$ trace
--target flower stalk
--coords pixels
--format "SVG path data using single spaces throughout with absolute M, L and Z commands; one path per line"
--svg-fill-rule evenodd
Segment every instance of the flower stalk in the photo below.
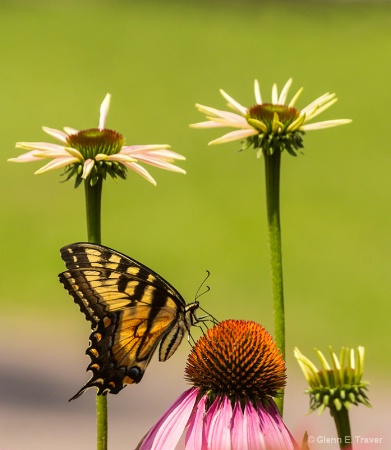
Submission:
M 254 81 L 255 104 L 249 107 L 245 107 L 221 89 L 220 93 L 225 99 L 231 111 L 225 111 L 196 103 L 197 110 L 206 115 L 207 121 L 192 124 L 191 127 L 204 129 L 229 127 L 235 129 L 212 141 L 208 145 L 225 143 L 240 140 L 242 144 L 241 150 L 245 151 L 252 147 L 255 151 L 258 158 L 263 154 L 265 162 L 266 193 L 269 253 L 271 269 L 274 316 L 274 334 L 277 345 L 285 358 L 285 323 L 282 262 L 280 212 L 280 175 L 281 153 L 285 151 L 295 157 L 303 147 L 303 137 L 306 131 L 328 128 L 350 123 L 350 119 L 338 119 L 312 123 L 308 123 L 335 103 L 337 99 L 333 93 L 326 93 L 301 109 L 296 108 L 296 103 L 304 88 L 300 88 L 289 102 L 288 94 L 293 79 L 289 79 L 279 94 L 276 83 L 272 88 L 271 102 L 263 102 L 258 80 Z M 283 391 L 277 401 L 281 415 L 283 411 Z
M 100 177 L 93 186 L 88 180 L 84 180 L 86 211 L 87 235 L 87 240 L 92 243 L 101 244 L 101 202 L 103 181 Z M 107 396 L 100 395 L 96 394 L 96 415 L 97 437 L 97 450 L 107 450 L 108 440 L 108 415 Z
M 266 195 L 269 253 L 271 272 L 272 291 L 273 299 L 274 321 L 274 338 L 277 345 L 281 352 L 283 358 L 285 359 L 285 318 L 284 303 L 283 280 L 282 255 L 280 213 L 280 193 L 280 177 L 281 155 L 280 149 L 270 154 L 264 151 L 265 169 Z M 284 391 L 282 390 L 278 399 L 276 397 L 276 403 L 282 417 L 283 411 Z

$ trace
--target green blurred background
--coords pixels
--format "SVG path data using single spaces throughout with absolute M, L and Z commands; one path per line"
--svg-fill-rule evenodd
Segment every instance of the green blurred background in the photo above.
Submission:
M 217 90 L 222 88 L 245 106 L 254 103 L 253 80 L 258 77 L 264 99 L 269 101 L 273 81 L 281 88 L 290 76 L 294 79 L 291 95 L 304 85 L 300 108 L 327 91 L 336 92 L 339 102 L 320 119 L 352 118 L 352 125 L 307 133 L 303 157 L 283 156 L 281 190 L 283 246 L 287 325 L 288 381 L 286 420 L 299 440 L 302 430 L 335 437 L 329 414 L 305 416 L 308 405 L 304 380 L 292 356 L 294 345 L 313 359 L 313 347 L 366 346 L 366 378 L 371 381 L 370 397 L 375 409 L 355 408 L 352 426 L 355 434 L 384 437 L 385 448 L 391 448 L 390 431 L 383 427 L 391 364 L 389 354 L 391 218 L 390 199 L 391 151 L 387 142 L 391 70 L 391 4 L 378 2 L 197 2 L 119 1 L 85 2 L 0 1 L 0 108 L 3 161 L 0 165 L 1 211 L 2 287 L 1 291 L 0 448 L 15 450 L 51 448 L 94 449 L 94 397 L 91 391 L 75 402 L 66 402 L 87 380 L 85 351 L 90 328 L 58 282 L 57 275 L 63 268 L 58 249 L 65 244 L 86 239 L 83 188 L 74 190 L 72 182 L 61 183 L 60 171 L 34 177 L 39 164 L 7 164 L 6 159 L 22 153 L 15 148 L 15 141 L 51 141 L 40 126 L 86 128 L 98 126 L 99 106 L 107 91 L 113 95 L 107 126 L 121 132 L 130 144 L 170 144 L 173 150 L 185 155 L 186 176 L 150 168 L 159 186 L 155 187 L 131 172 L 127 181 L 106 181 L 103 196 L 103 243 L 142 261 L 169 280 L 191 302 L 208 268 L 210 292 L 202 297 L 202 306 L 220 319 L 235 318 L 256 320 L 273 332 L 265 213 L 263 160 L 256 160 L 253 150 L 238 154 L 239 142 L 209 148 L 206 143 L 222 134 L 221 130 L 193 130 L 187 125 L 204 119 L 193 106 L 197 102 L 225 110 L 225 102 Z M 189 346 L 185 343 L 175 357 L 164 365 L 154 362 L 141 384 L 110 397 L 110 448 L 133 448 L 153 422 L 186 386 L 181 378 Z

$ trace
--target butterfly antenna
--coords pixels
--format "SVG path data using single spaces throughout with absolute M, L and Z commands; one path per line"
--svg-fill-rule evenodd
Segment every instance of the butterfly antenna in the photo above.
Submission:
M 202 292 L 200 292 L 202 288 L 205 284 L 210 275 L 210 271 L 206 270 L 206 274 L 207 273 L 205 278 L 202 282 L 197 290 L 195 297 L 195 301 L 196 301 L 203 295 L 210 291 L 210 287 L 209 286 L 205 286 L 205 290 Z

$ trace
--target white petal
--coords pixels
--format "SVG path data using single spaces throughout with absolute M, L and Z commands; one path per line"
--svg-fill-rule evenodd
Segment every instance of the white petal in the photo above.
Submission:
M 155 151 L 151 151 L 150 153 L 164 159 L 169 160 L 186 160 L 186 157 L 182 155 L 172 151 L 168 150 L 159 150 Z
M 107 117 L 110 105 L 111 95 L 108 93 L 102 103 L 100 109 L 100 114 L 99 125 L 98 127 L 101 132 L 105 127 Z
M 219 128 L 226 127 L 226 125 L 219 122 L 215 122 L 215 121 L 210 120 L 206 122 L 204 122 L 194 123 L 189 125 L 189 127 L 194 128 L 200 128 L 198 129 L 205 128 L 203 129 L 210 128 Z
M 10 158 L 6 161 L 13 162 L 32 162 L 40 160 L 43 158 L 35 155 L 36 151 L 34 150 L 29 152 L 28 152 L 18 156 L 19 157 L 11 158 Z
M 313 109 L 315 108 L 315 109 L 334 98 L 335 96 L 335 94 L 326 93 L 321 96 L 302 109 L 301 111 L 307 113 Z
M 337 126 L 351 123 L 353 121 L 350 119 L 339 119 L 337 120 L 331 120 L 309 124 L 304 125 L 300 127 L 301 130 L 306 131 L 312 130 L 323 129 Z
M 163 169 L 172 171 L 180 173 L 186 174 L 186 171 L 170 163 L 155 157 L 148 155 L 140 154 L 142 155 L 138 155 L 137 159 L 139 162 L 143 162 L 160 168 Z
M 128 167 L 143 177 L 154 185 L 156 186 L 156 182 L 152 176 L 151 176 L 147 170 L 135 162 L 129 163 L 124 162 L 124 165 Z
M 69 127 L 64 127 L 65 132 L 69 135 L 67 136 L 76 134 L 80 131 L 79 130 Z
M 259 134 L 258 130 L 252 129 L 250 130 L 236 130 L 232 132 L 228 133 L 223 136 L 208 143 L 208 145 L 220 144 L 221 143 L 229 142 L 242 139 L 250 136 Z
M 223 97 L 228 101 L 229 105 L 233 107 L 235 109 L 240 113 L 245 115 L 247 112 L 247 108 L 246 108 L 240 104 L 225 92 L 224 90 L 220 89 L 220 92 Z
M 78 162 L 79 161 L 75 158 L 71 157 L 66 157 L 62 158 L 57 158 L 51 161 L 47 164 L 35 172 L 35 174 L 41 174 L 46 172 L 50 170 L 53 170 L 59 168 Z
M 324 111 L 329 108 L 335 103 L 336 103 L 338 99 L 336 98 L 334 98 L 322 106 L 321 106 L 317 108 L 312 111 L 309 111 L 307 115 L 307 120 L 308 120 L 312 119 L 320 114 Z
M 254 90 L 256 102 L 259 106 L 260 105 L 262 104 L 262 100 L 261 93 L 259 85 L 258 80 L 255 80 L 254 83 Z
M 48 151 L 48 152 L 55 151 L 62 152 L 65 156 L 67 153 L 64 148 L 65 147 L 58 144 L 55 144 L 43 142 L 17 142 L 15 145 L 16 148 L 31 150 Z
M 134 151 L 143 151 L 148 150 L 146 151 L 152 150 L 150 151 L 164 149 L 168 149 L 171 147 L 168 145 L 133 145 L 131 146 L 125 146 L 121 149 L 120 153 L 130 153 Z
M 286 101 L 287 95 L 291 86 L 293 80 L 290 78 L 285 85 L 282 90 L 280 96 L 278 100 L 278 104 L 285 105 Z
M 278 104 L 278 92 L 276 83 L 274 83 L 272 87 L 272 103 L 274 104 Z
M 90 174 L 95 164 L 95 161 L 92 159 L 87 159 L 84 163 L 83 168 L 83 172 L 81 178 L 86 179 Z
M 216 118 L 220 118 L 225 119 L 229 121 L 235 122 L 241 120 L 243 120 L 243 117 L 237 114 L 232 112 L 219 110 L 214 108 L 198 104 L 196 104 L 197 109 L 202 113 L 208 116 L 212 116 L 212 121 Z M 247 110 L 246 109 L 245 114 L 247 114 Z
M 46 127 L 42 127 L 43 131 L 55 138 L 65 143 L 67 143 L 68 134 L 60 130 L 50 128 Z

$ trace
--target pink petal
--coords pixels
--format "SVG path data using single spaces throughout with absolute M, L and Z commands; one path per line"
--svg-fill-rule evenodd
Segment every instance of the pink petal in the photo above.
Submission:
M 86 179 L 88 179 L 87 178 L 91 172 L 95 164 L 95 161 L 92 159 L 87 159 L 84 163 L 83 168 L 83 172 L 81 178 Z
M 60 130 L 48 128 L 49 127 L 42 127 L 43 131 L 55 138 L 63 142 L 63 143 L 67 143 L 68 134 Z
M 66 157 L 60 157 L 53 160 L 35 172 L 35 174 L 41 174 L 46 172 L 50 170 L 52 170 L 66 166 L 74 163 L 79 162 L 77 158 L 70 156 Z
M 38 160 L 42 160 L 42 157 L 35 156 L 36 151 L 34 150 L 29 152 L 28 152 L 21 155 L 17 157 L 8 159 L 9 162 L 33 162 Z
M 154 185 L 156 186 L 156 182 L 152 176 L 151 176 L 147 170 L 138 164 L 134 162 L 129 163 L 127 162 L 123 162 L 123 164 L 137 173 L 146 179 Z
M 170 150 L 161 149 L 163 150 L 153 151 L 153 150 L 148 153 L 157 157 L 162 158 L 169 162 L 173 160 L 186 160 L 186 157 Z
M 47 152 L 55 151 L 64 155 L 68 154 L 67 153 L 62 145 L 50 143 L 42 142 L 17 142 L 15 146 L 18 148 L 30 150 L 37 150 Z
M 143 162 L 159 168 L 175 172 L 187 174 L 185 170 L 170 163 L 163 161 L 162 161 L 158 158 L 151 156 L 149 156 L 142 154 L 135 156 L 139 162 Z
M 183 393 L 163 415 L 155 425 L 151 429 L 144 438 L 138 450 L 174 450 L 185 428 L 193 409 L 198 393 L 198 389 L 192 388 Z
M 163 145 L 155 144 L 153 145 L 141 145 L 123 146 L 120 152 L 121 153 L 129 154 L 130 153 L 136 152 L 140 152 L 156 150 L 167 149 L 171 147 L 168 145 Z
M 238 140 L 240 140 L 250 136 L 260 134 L 258 133 L 260 132 L 253 128 L 249 130 L 236 130 L 232 132 L 230 132 L 221 137 L 209 142 L 208 145 L 218 144 Z
M 199 401 L 196 405 L 195 409 L 189 419 L 188 424 L 189 428 L 186 434 L 185 445 L 185 450 L 207 450 L 207 444 L 204 427 L 204 423 L 205 407 L 207 399 L 205 394 Z
M 266 448 L 289 450 L 294 450 L 299 449 L 299 447 L 285 425 L 274 402 L 271 402 L 266 410 L 262 405 L 258 404 L 256 410 L 260 420 L 261 431 L 265 439 Z
M 205 431 L 207 436 L 208 450 L 231 450 L 231 432 L 230 428 L 233 410 L 230 401 L 225 395 L 223 399 L 217 398 L 206 413 L 205 422 Z

